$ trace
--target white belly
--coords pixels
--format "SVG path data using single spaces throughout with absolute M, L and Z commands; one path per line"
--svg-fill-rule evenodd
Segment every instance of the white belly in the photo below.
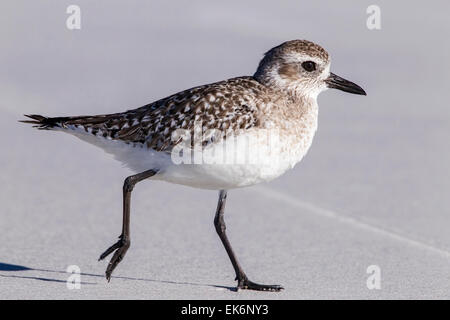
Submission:
M 180 158 L 172 158 L 168 166 L 153 178 L 175 183 L 205 189 L 229 189 L 243 187 L 273 180 L 295 166 L 307 152 L 314 136 L 315 128 L 302 137 L 281 135 L 266 136 L 267 131 L 252 132 L 244 135 L 240 135 L 234 139 L 227 138 L 224 142 L 206 148 L 197 154 L 194 150 L 190 156 L 185 158 L 193 160 L 189 163 L 183 162 L 179 164 Z

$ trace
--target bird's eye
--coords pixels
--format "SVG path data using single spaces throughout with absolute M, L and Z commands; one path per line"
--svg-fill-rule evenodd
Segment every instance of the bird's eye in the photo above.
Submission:
M 311 72 L 315 70 L 316 70 L 316 64 L 312 61 L 307 61 L 302 63 L 302 66 L 306 71 Z

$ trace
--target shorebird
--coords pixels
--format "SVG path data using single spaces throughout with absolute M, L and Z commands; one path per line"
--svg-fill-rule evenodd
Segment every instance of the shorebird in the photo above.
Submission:
M 237 289 L 246 289 L 270 291 L 280 291 L 283 286 L 258 284 L 250 281 L 238 261 L 225 232 L 224 212 L 227 195 L 227 190 L 269 181 L 281 175 L 298 163 L 308 151 L 317 128 L 318 109 L 317 98 L 318 94 L 328 88 L 334 88 L 351 93 L 365 95 L 365 91 L 359 86 L 330 72 L 330 56 L 321 46 L 306 40 L 290 40 L 269 50 L 261 60 L 254 75 L 238 77 L 185 90 L 139 108 L 119 113 L 89 116 L 49 117 L 38 115 L 24 115 L 32 120 L 22 120 L 22 122 L 34 124 L 38 129 L 61 131 L 70 133 L 105 150 L 136 173 L 126 178 L 123 185 L 123 217 L 122 230 L 118 241 L 101 254 L 99 261 L 114 252 L 105 272 L 108 282 L 113 271 L 125 255 L 130 245 L 130 204 L 132 191 L 136 184 L 145 179 L 161 180 L 198 188 L 219 190 L 219 198 L 214 220 L 215 228 L 230 259 L 236 275 Z M 256 161 L 236 161 L 235 157 L 247 151 L 260 154 Z M 232 153 L 231 161 L 223 161 L 224 150 Z M 212 155 L 220 155 L 211 161 L 204 161 Z M 241 143 L 250 140 L 250 145 Z

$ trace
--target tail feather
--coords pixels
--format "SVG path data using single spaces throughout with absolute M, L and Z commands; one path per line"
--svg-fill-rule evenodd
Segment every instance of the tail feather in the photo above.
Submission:
M 31 115 L 27 115 L 25 114 L 24 116 L 33 120 L 19 120 L 19 122 L 31 124 L 33 124 L 35 128 L 42 130 L 48 130 L 52 128 L 58 127 L 62 127 L 62 124 L 70 118 L 68 117 L 53 117 L 53 118 L 40 115 L 33 114 Z

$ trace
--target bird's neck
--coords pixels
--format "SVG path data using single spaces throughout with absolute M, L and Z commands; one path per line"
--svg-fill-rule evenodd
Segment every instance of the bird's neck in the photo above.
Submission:
M 314 132 L 317 126 L 318 112 L 318 105 L 316 99 L 309 97 L 298 98 L 294 100 L 288 98 L 284 95 L 284 99 L 274 101 L 264 112 L 264 119 L 261 123 L 268 128 L 277 128 L 291 135 L 301 135 L 301 132 L 311 127 Z
M 291 115 L 289 121 L 295 122 L 302 123 L 316 122 L 318 115 L 318 108 L 317 99 L 314 97 L 298 97 L 295 101 L 290 103 L 288 107 L 290 115 Z

